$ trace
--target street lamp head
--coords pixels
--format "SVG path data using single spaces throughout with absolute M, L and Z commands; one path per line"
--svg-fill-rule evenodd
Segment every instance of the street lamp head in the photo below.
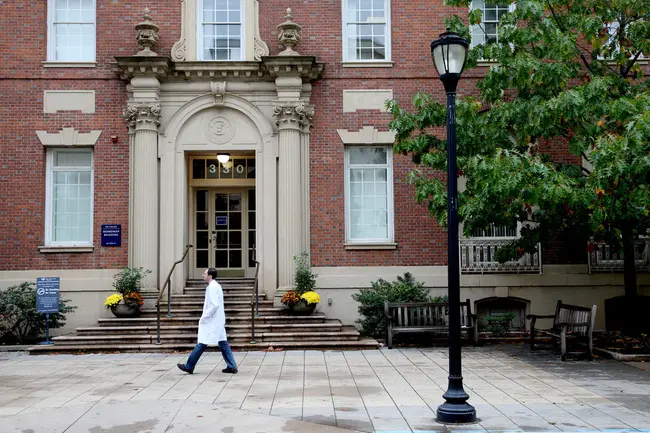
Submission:
M 447 93 L 455 93 L 457 84 L 466 63 L 467 52 L 469 45 L 467 41 L 447 28 L 447 32 L 441 34 L 439 38 L 431 43 L 431 51 L 434 64 Z

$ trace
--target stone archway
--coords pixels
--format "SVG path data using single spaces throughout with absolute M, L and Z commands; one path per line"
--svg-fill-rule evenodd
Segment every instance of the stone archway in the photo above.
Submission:
M 261 228 L 257 248 L 260 264 L 260 289 L 270 294 L 275 290 L 277 278 L 277 220 L 276 159 L 277 137 L 269 120 L 257 107 L 242 97 L 224 92 L 217 96 L 213 94 L 203 95 L 191 100 L 178 109 L 162 128 L 164 132 L 160 135 L 160 189 L 170 193 L 161 195 L 160 211 L 166 218 L 161 218 L 160 237 L 160 262 L 162 270 L 168 269 L 180 256 L 192 237 L 189 231 L 188 210 L 189 203 L 188 170 L 187 159 L 191 152 L 221 152 L 254 151 L 258 166 L 255 186 L 259 197 L 258 201 L 257 226 Z M 173 286 L 177 291 L 183 287 L 188 274 L 189 263 L 185 263 L 183 272 L 175 272 Z M 221 124 L 219 128 L 215 127 L 216 123 Z
M 494 316 L 506 313 L 514 313 L 515 317 L 511 323 L 511 329 L 515 331 L 525 331 L 527 327 L 525 317 L 530 308 L 530 301 L 522 298 L 514 297 L 490 297 L 475 301 L 475 308 L 479 323 L 479 327 L 484 321 L 485 317 L 492 315 Z

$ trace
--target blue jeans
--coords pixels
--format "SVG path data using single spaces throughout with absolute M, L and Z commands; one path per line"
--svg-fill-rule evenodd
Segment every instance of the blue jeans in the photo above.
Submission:
M 193 350 L 189 356 L 185 367 L 189 370 L 193 371 L 201 356 L 207 347 L 208 346 L 202 343 L 198 343 Z M 237 367 L 234 357 L 228 342 L 224 340 L 219 342 L 218 345 L 221 351 L 223 358 L 226 363 L 227 367 L 232 369 L 236 369 Z

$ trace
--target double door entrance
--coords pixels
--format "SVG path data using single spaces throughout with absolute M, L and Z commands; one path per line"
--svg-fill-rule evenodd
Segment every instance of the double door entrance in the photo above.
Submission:
M 204 189 L 196 188 L 194 195 L 194 220 L 195 224 L 194 235 L 194 278 L 201 278 L 203 271 L 207 268 L 213 267 L 217 269 L 219 277 L 253 277 L 255 268 L 254 257 L 256 238 L 256 223 L 255 188 L 214 188 Z

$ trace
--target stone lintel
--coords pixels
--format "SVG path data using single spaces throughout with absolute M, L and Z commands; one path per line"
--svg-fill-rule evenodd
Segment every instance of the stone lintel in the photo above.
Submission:
M 315 56 L 265 56 L 261 58 L 264 66 L 268 71 L 271 77 L 275 78 L 283 76 L 299 76 L 306 82 L 312 81 L 321 77 L 324 67 L 324 63 L 318 62 Z
M 69 147 L 82 146 L 87 147 L 94 146 L 98 139 L 102 131 L 100 130 L 94 130 L 87 133 L 81 133 L 74 128 L 67 127 L 56 133 L 49 133 L 45 131 L 35 131 L 42 145 L 48 147 Z
M 168 75 L 173 66 L 171 58 L 164 56 L 120 56 L 115 58 L 117 62 L 116 69 L 116 73 L 124 80 L 130 80 L 136 76 L 150 76 L 163 77 Z

